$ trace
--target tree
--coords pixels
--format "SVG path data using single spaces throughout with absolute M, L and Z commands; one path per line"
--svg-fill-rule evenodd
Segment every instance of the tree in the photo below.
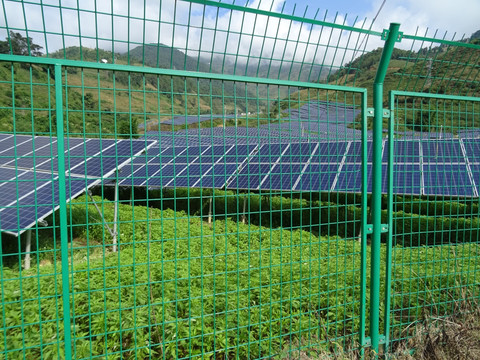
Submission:
M 4 54 L 8 54 L 29 56 L 42 56 L 41 46 L 37 44 L 33 43 L 32 38 L 28 37 L 24 37 L 19 33 L 10 30 L 9 37 L 8 36 L 5 41 L 0 41 L 0 53 Z

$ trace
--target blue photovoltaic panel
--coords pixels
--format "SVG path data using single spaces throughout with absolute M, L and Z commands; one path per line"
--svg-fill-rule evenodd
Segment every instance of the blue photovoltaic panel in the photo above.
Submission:
M 420 142 L 412 140 L 394 140 L 394 163 L 420 163 Z M 383 162 L 386 163 L 388 162 L 389 147 L 389 142 L 386 140 L 383 155 Z
M 175 186 L 180 187 L 193 187 L 193 185 L 199 181 L 203 174 L 211 169 L 212 164 L 191 164 L 181 173 L 176 175 L 175 182 Z
M 354 141 L 356 142 L 351 142 L 351 144 L 346 155 L 345 162 L 348 163 L 352 163 L 357 164 L 362 162 L 362 157 L 361 153 L 362 149 L 362 143 L 359 141 Z M 370 142 L 367 142 L 367 162 L 372 162 L 373 150 L 372 141 L 368 141 Z
M 7 164 L 11 165 L 14 164 L 16 159 L 18 160 L 23 156 L 28 156 L 32 159 L 35 149 L 50 145 L 51 139 L 46 137 L 29 137 L 23 136 L 21 137 L 17 136 L 17 143 L 13 144 L 14 138 L 12 138 L 12 144 L 7 144 L 4 142 L 0 142 L 0 164 L 3 165 Z
M 340 163 L 341 163 L 343 158 L 345 154 L 347 143 L 343 142 L 337 143 L 328 143 L 319 143 L 319 150 L 315 153 L 310 162 L 315 163 L 324 163 L 337 164 L 337 168 Z
M 339 157 L 340 159 L 344 156 L 348 142 L 341 141 L 339 142 L 329 142 L 319 143 L 319 147 L 318 154 L 324 156 L 330 156 Z
M 149 181 L 159 173 L 161 169 L 161 166 L 156 164 L 150 164 L 145 165 L 135 165 L 131 166 L 130 164 L 126 165 L 119 174 L 119 180 L 120 185 L 131 186 L 144 186 L 148 185 Z
M 209 146 L 206 146 L 202 147 L 187 147 L 185 151 L 175 157 L 174 161 L 175 163 L 188 164 L 192 163 L 199 155 L 205 152 L 208 152 L 208 149 L 212 147 Z
M 330 190 L 337 175 L 338 168 L 338 164 L 313 164 L 309 164 L 306 168 L 300 179 L 300 180 L 294 190 L 311 191 L 315 192 L 320 191 L 328 191 Z
M 469 178 L 467 168 L 465 164 L 454 165 L 448 164 L 424 164 L 423 168 L 424 180 L 424 193 L 427 195 L 447 195 L 470 196 L 474 195 L 473 187 Z
M 70 170 L 70 174 L 77 174 L 82 175 L 87 174 L 88 176 L 101 177 L 105 176 L 106 174 L 120 165 L 130 161 L 133 156 L 145 150 L 146 145 L 144 141 L 136 141 L 122 140 L 111 146 L 101 152 L 101 153 L 90 158 L 85 162 L 85 166 L 81 165 Z
M 207 172 L 204 175 L 196 185 L 195 183 L 195 187 L 212 188 L 220 188 L 224 187 L 227 180 L 233 175 L 234 175 L 238 168 L 238 164 L 229 164 L 217 163 Z
M 154 186 L 163 187 L 168 185 L 170 187 L 175 187 L 176 185 L 175 181 L 178 174 L 186 169 L 188 165 L 186 164 L 167 164 L 162 167 L 159 173 L 154 176 L 155 177 L 149 179 L 147 186 Z
M 289 144 L 264 144 L 260 149 L 257 154 L 263 159 L 261 160 L 266 160 L 280 156 L 289 146 Z
M 278 161 L 283 151 L 289 147 L 289 144 L 282 144 L 276 143 L 278 144 L 265 144 L 260 147 L 257 152 L 250 156 L 249 161 L 253 163 L 270 163 L 272 164 Z
M 420 164 L 407 164 L 399 163 L 394 165 L 393 172 L 394 170 L 393 181 L 393 194 L 421 194 L 421 173 Z M 382 169 L 382 193 L 388 193 L 388 166 L 383 164 Z M 369 181 L 371 183 L 371 178 L 370 176 Z M 371 184 L 369 186 L 371 192 Z
M 158 148 L 160 149 L 155 151 L 155 153 L 151 155 L 156 155 L 160 154 L 160 150 L 161 150 L 162 157 L 163 156 L 169 155 L 173 156 L 177 156 L 185 152 L 187 148 L 188 147 L 167 147 L 164 149 Z M 156 149 L 156 147 L 152 147 L 152 149 Z
M 93 156 L 98 156 L 102 150 L 115 145 L 115 140 L 103 140 L 101 143 L 99 139 L 86 139 L 85 142 L 81 139 L 77 140 L 69 139 L 65 139 L 65 165 L 66 169 L 74 169 L 78 168 L 80 174 L 83 174 L 85 168 L 81 166 L 85 161 L 87 159 Z M 35 169 L 38 169 L 48 171 L 58 171 L 57 150 L 56 138 L 52 138 L 54 142 L 49 149 L 40 149 L 39 155 L 43 156 L 36 161 Z M 37 157 L 37 149 L 35 152 L 35 157 Z M 51 157 L 49 151 L 51 148 Z
M 160 156 L 160 149 L 157 143 L 149 148 L 143 153 L 137 156 L 133 157 L 131 163 L 138 165 L 141 165 L 151 161 L 155 161 L 153 160 L 156 159 Z M 166 148 L 165 148 L 161 150 L 166 150 Z
M 308 162 L 310 158 L 316 154 L 318 150 L 318 143 L 304 143 L 292 143 L 282 157 L 281 162 L 284 163 L 296 163 L 303 164 Z
M 270 174 L 264 180 L 260 187 L 261 189 L 280 190 L 292 190 L 297 180 L 301 174 L 304 165 L 300 164 L 290 163 L 281 163 L 276 166 L 272 169 Z
M 20 168 L 30 169 L 37 168 L 42 164 L 46 162 L 51 162 L 52 157 L 56 156 L 56 140 L 52 140 L 54 142 L 40 145 L 36 143 L 37 147 L 35 151 L 30 148 L 30 151 L 26 152 L 23 154 L 16 157 L 7 158 L 3 158 L 3 162 L 2 166 L 8 166 Z
M 226 145 L 228 146 L 213 146 L 201 154 L 199 156 L 196 160 L 193 161 L 193 163 L 200 163 L 205 164 L 209 163 L 212 164 L 217 162 L 218 161 L 222 161 L 219 159 L 223 158 L 226 153 L 231 147 L 231 145 Z
M 425 163 L 436 163 L 440 164 L 447 163 L 465 163 L 465 158 L 461 149 L 460 144 L 458 139 L 450 139 L 448 140 L 438 140 L 422 141 L 423 161 Z
M 360 192 L 361 190 L 362 173 L 361 168 L 361 163 L 357 164 L 344 164 L 339 174 L 337 182 L 334 191 L 354 192 Z M 370 183 L 369 178 L 367 183 Z M 368 174 L 371 174 L 370 170 Z
M 475 162 L 479 162 L 480 160 L 480 139 L 463 139 L 463 143 L 465 148 L 467 158 L 468 158 L 470 162 L 474 163 Z
M 138 156 L 134 157 L 132 163 L 134 164 L 143 165 L 148 162 L 149 164 L 164 165 L 170 162 L 173 162 L 175 156 L 179 155 L 186 151 L 187 147 L 163 147 L 159 148 L 157 143 L 148 149 L 145 153 Z
M 6 160 L 2 160 L 11 154 L 11 150 L 21 146 L 24 147 L 26 146 L 26 152 L 32 149 L 31 140 L 32 142 L 32 136 L 16 135 L 15 136 L 9 137 L 3 140 L 0 144 L 0 163 L 2 163 Z
M 237 145 L 230 149 L 226 154 L 224 160 L 225 158 L 225 163 L 232 163 L 240 164 L 245 161 L 245 160 L 257 147 L 257 145 L 247 145 L 243 144 L 245 145 Z
M 477 191 L 477 195 L 479 195 L 480 193 L 480 164 L 476 163 L 478 164 L 471 164 L 470 167 L 472 174 L 473 180 L 475 184 Z
M 41 219 L 47 216 L 58 207 L 58 148 L 57 139 L 53 137 L 11 136 L 0 136 L 0 160 L 4 165 L 0 172 L 0 221 L 2 230 L 18 235 Z M 63 138 L 65 149 L 65 165 L 71 176 L 67 176 L 67 199 L 76 196 L 101 180 L 93 178 L 112 174 L 118 166 L 130 162 L 132 156 L 137 155 L 153 144 L 153 141 L 146 141 L 103 139 Z
M 0 208 L 8 206 L 12 203 L 15 203 L 17 199 L 17 193 L 20 198 L 22 194 L 26 194 L 31 192 L 35 192 L 36 189 L 44 186 L 50 184 L 54 176 L 51 174 L 14 169 L 0 167 Z
M 271 168 L 271 164 L 247 163 L 239 173 L 228 185 L 230 188 L 251 189 L 257 189 L 260 183 L 265 176 L 269 173 Z
M 0 168 L 0 194 L 4 194 L 0 199 L 0 224 L 2 231 L 8 232 L 16 234 L 32 226 L 39 220 L 44 218 L 57 209 L 59 205 L 59 184 L 57 175 L 52 178 L 52 174 L 48 174 L 31 171 L 18 172 L 18 178 L 15 178 L 15 170 Z M 66 186 L 67 198 L 71 198 L 78 195 L 93 184 L 94 180 L 87 180 L 79 178 L 67 177 Z M 12 197 L 12 193 L 19 196 Z M 15 182 L 18 181 L 18 189 Z M 12 191 L 8 194 L 6 191 Z
M 89 157 L 97 156 L 101 153 L 103 149 L 107 149 L 114 146 L 116 142 L 113 140 L 87 139 L 83 142 L 69 141 L 65 141 L 65 168 L 75 171 L 75 170 L 80 174 L 85 174 L 85 165 L 84 167 L 85 160 L 91 158 Z M 36 166 L 37 169 L 58 172 L 57 150 L 56 148 L 57 144 L 52 147 L 54 158 L 44 161 Z
M 7 142 L 9 138 L 10 139 L 13 138 L 14 135 L 10 134 L 0 133 L 0 142 Z
M 130 163 L 122 168 L 118 173 L 118 184 L 123 185 L 129 186 L 130 185 L 134 185 L 138 186 L 139 179 L 141 178 L 145 181 L 145 174 L 147 165 L 142 165 L 134 164 Z M 136 174 L 140 174 L 137 178 Z

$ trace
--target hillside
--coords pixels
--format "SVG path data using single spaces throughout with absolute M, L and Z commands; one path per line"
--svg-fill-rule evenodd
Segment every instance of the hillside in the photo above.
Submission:
M 65 102 L 68 131 L 72 134 L 76 133 L 94 137 L 114 133 L 125 134 L 136 133 L 138 123 L 154 119 L 163 119 L 170 118 L 172 113 L 182 115 L 187 107 L 192 113 L 215 111 L 219 111 L 222 103 L 216 102 L 211 103 L 194 93 L 189 93 L 187 97 L 182 93 L 175 93 L 170 90 L 171 81 L 170 77 L 154 76 L 143 76 L 136 74 L 118 73 L 88 69 L 67 68 L 65 74 L 67 85 Z M 3 105 L 0 109 L 0 131 L 12 131 L 15 123 L 15 131 L 39 134 L 47 134 L 51 131 L 55 131 L 55 113 L 54 72 L 46 66 L 20 64 L 0 63 L 0 76 L 4 81 L 0 82 L 0 101 Z M 12 78 L 15 84 L 12 88 Z M 182 86 L 184 82 L 179 80 Z M 11 110 L 15 107 L 15 113 Z
M 191 115 L 212 113 L 217 114 L 245 111 L 245 89 L 237 85 L 238 97 L 234 102 L 233 84 L 222 85 L 219 81 L 212 82 L 166 76 L 145 75 L 134 73 L 98 71 L 92 69 L 66 68 L 65 78 L 68 85 L 66 102 L 68 122 L 68 131 L 73 134 L 85 132 L 87 136 L 104 136 L 116 132 L 122 134 L 136 133 L 138 124 L 166 119 L 187 113 Z M 40 134 L 47 134 L 51 131 L 55 131 L 55 113 L 54 76 L 53 67 L 38 65 L 0 63 L 0 103 L 0 131 L 13 131 L 22 132 Z M 117 64 L 127 64 L 127 56 L 123 54 L 115 54 L 99 49 L 69 47 L 49 55 L 53 57 L 90 61 L 95 61 L 99 58 L 114 59 Z M 254 97 L 250 97 L 253 109 L 257 101 Z M 15 86 L 11 87 L 13 79 Z M 133 66 L 137 63 L 130 61 Z M 12 111 L 13 106 L 17 111 Z
M 480 58 L 480 50 L 466 47 L 449 47 L 445 45 L 435 47 L 425 48 L 415 51 L 410 51 L 395 49 L 392 56 L 384 83 L 384 107 L 389 107 L 389 91 L 394 90 L 476 97 L 480 97 L 480 71 L 477 64 Z M 396 116 L 399 120 L 396 123 L 396 130 L 433 131 L 441 131 L 455 133 L 463 129 L 480 128 L 480 124 L 473 115 L 477 112 L 473 105 L 465 101 L 449 100 L 450 101 L 431 100 L 409 97 L 401 97 L 395 105 L 397 109 Z M 378 48 L 357 58 L 329 77 L 329 84 L 352 86 L 366 88 L 369 94 L 368 99 L 368 106 L 372 106 L 373 85 L 383 48 Z M 355 98 L 347 93 L 319 91 L 304 89 L 292 95 L 280 102 L 278 108 L 270 115 L 278 116 L 278 109 L 285 109 L 289 107 L 299 107 L 310 101 L 321 100 L 333 101 L 333 99 L 344 98 L 339 102 L 353 103 Z M 472 35 L 472 40 L 466 40 L 474 43 L 478 42 L 480 30 Z M 369 121 L 368 129 L 372 129 L 372 122 Z M 384 128 L 388 127 L 385 119 Z M 355 126 L 360 129 L 360 123 Z M 358 100 L 354 101 L 358 105 Z

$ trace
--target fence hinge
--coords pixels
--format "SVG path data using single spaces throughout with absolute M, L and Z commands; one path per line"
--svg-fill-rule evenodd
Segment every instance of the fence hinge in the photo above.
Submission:
M 379 344 L 384 344 L 386 343 L 386 339 L 385 335 L 381 335 L 380 333 L 379 338 Z M 370 346 L 371 344 L 371 338 L 366 336 L 364 346 Z
M 389 31 L 390 33 L 389 29 L 384 29 L 381 36 L 381 39 L 385 41 L 388 37 Z M 397 38 L 395 41 L 397 42 L 401 42 L 403 38 L 403 32 L 400 32 L 399 30 Z
M 367 224 L 366 229 L 366 234 L 372 234 L 373 232 L 373 224 Z M 388 232 L 389 228 L 388 224 L 381 224 L 381 233 L 384 233 Z
M 367 117 L 374 117 L 375 113 L 375 108 L 367 108 Z M 382 109 L 382 114 L 383 118 L 389 118 L 390 116 L 390 110 L 388 109 Z

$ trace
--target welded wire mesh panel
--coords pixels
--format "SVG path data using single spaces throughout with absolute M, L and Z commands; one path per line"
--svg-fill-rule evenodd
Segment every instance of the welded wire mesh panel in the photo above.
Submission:
M 46 57 L 112 64 L 125 64 L 150 67 L 300 81 L 310 81 L 330 83 L 353 84 L 360 70 L 361 60 L 354 62 L 359 56 L 380 45 L 379 40 L 381 33 L 370 30 L 372 22 L 352 16 L 332 16 L 325 10 L 306 12 L 299 9 L 289 12 L 284 9 L 273 9 L 273 4 L 262 0 L 255 5 L 247 6 L 209 1 L 154 1 L 150 0 L 113 2 L 108 1 L 48 2 L 4 0 L 0 25 L 0 37 L 3 41 L 3 53 L 34 56 L 45 53 Z
M 391 78 L 387 82 L 392 89 L 403 91 L 411 91 L 438 94 L 444 94 L 479 97 L 480 91 L 480 83 L 478 62 L 480 58 L 480 44 L 477 38 L 458 37 L 427 30 L 424 34 L 405 35 L 395 51 L 395 57 L 391 64 L 393 69 Z
M 66 67 L 64 71 L 66 128 L 71 139 L 85 139 L 86 134 L 106 140 L 130 138 L 143 143 L 145 150 L 104 180 L 104 186 L 93 188 L 93 197 L 83 196 L 74 199 L 67 208 L 73 222 L 71 233 L 76 240 L 71 249 L 71 292 L 74 352 L 77 358 L 105 356 L 132 357 L 163 356 L 167 358 L 198 358 L 219 356 L 247 358 L 266 358 L 279 355 L 290 356 L 299 352 L 317 353 L 327 350 L 333 340 L 352 350 L 357 349 L 360 332 L 361 290 L 361 178 L 346 186 L 335 185 L 350 145 L 355 142 L 357 157 L 348 161 L 360 169 L 362 132 L 356 128 L 362 121 L 364 93 L 314 88 L 261 84 L 138 73 L 98 71 Z M 144 145 L 150 141 L 157 141 L 150 148 Z
M 52 120 L 50 113 L 53 109 L 50 103 L 53 93 L 51 74 L 47 68 L 26 64 L 0 63 L 0 70 L 2 74 L 0 84 L 1 92 L 0 179 L 0 226 L 1 230 L 0 257 L 1 307 L 0 353 L 2 358 L 15 358 L 30 357 L 34 354 L 59 354 L 63 335 L 61 327 L 61 291 L 59 287 L 62 275 L 53 267 L 44 265 L 51 264 L 50 259 L 58 259 L 60 251 L 59 237 L 54 228 L 59 225 L 52 216 L 48 217 L 58 205 L 58 176 L 52 173 L 37 171 L 34 166 L 50 158 L 52 152 L 56 151 L 56 144 L 52 143 Z M 37 226 L 37 220 L 45 217 L 49 220 L 44 228 Z M 55 309 L 48 315 L 41 312 L 46 306 Z M 49 236 L 38 236 L 42 231 Z
M 393 232 L 391 302 L 391 328 L 390 335 L 394 346 L 399 346 L 399 340 L 409 339 L 417 330 L 417 334 L 426 331 L 422 324 L 425 319 L 446 317 L 470 310 L 478 297 L 478 283 L 476 279 L 478 271 L 479 229 L 478 189 L 479 184 L 478 163 L 479 159 L 478 146 L 480 139 L 464 135 L 479 127 L 478 98 L 458 98 L 439 95 L 429 96 L 419 96 L 413 93 L 397 93 L 394 97 L 394 138 L 388 140 L 393 142 L 393 201 L 392 218 Z M 416 195 L 398 195 L 411 186 L 417 189 Z M 417 140 L 408 140 L 410 131 L 415 131 Z M 405 169 L 403 173 L 399 173 L 400 168 Z

